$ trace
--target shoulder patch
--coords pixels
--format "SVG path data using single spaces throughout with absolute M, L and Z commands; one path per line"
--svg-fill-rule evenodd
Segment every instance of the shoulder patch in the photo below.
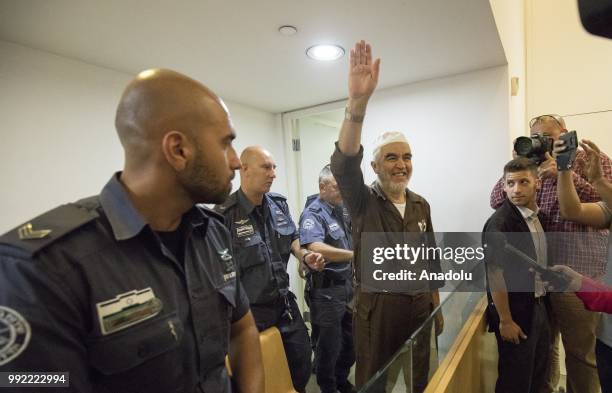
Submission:
M 32 257 L 38 252 L 57 241 L 64 236 L 79 228 L 89 222 L 99 217 L 97 212 L 76 204 L 65 204 L 47 212 L 17 227 L 0 237 L 0 244 L 2 244 L 14 247 L 26 253 L 28 257 Z
M 302 228 L 305 230 L 309 230 L 313 228 L 315 224 L 314 220 L 310 218 L 308 218 L 304 220 L 302 224 Z
M 7 364 L 16 358 L 25 350 L 29 343 L 31 336 L 31 327 L 25 318 L 18 312 L 8 307 L 0 306 L 0 366 Z

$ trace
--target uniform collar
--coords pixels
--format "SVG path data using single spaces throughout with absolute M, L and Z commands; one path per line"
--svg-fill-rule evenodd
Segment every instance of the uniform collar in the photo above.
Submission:
M 334 210 L 334 206 L 329 203 L 325 201 L 320 197 L 318 197 L 317 200 L 322 209 L 323 209 L 330 215 L 332 215 Z
M 126 240 L 134 237 L 140 233 L 144 227 L 148 225 L 145 219 L 135 207 L 129 197 L 125 188 L 119 180 L 121 172 L 117 172 L 111 178 L 104 187 L 100 195 L 100 203 L 111 225 L 116 240 Z M 193 227 L 205 224 L 206 220 L 205 216 L 198 208 L 194 206 L 186 213 L 185 218 L 192 222 Z
M 256 207 L 248 198 L 241 188 L 239 188 L 236 193 L 237 198 L 236 199 L 239 207 L 249 216 Z M 264 194 L 262 201 L 262 206 L 265 205 L 268 198 L 268 194 Z

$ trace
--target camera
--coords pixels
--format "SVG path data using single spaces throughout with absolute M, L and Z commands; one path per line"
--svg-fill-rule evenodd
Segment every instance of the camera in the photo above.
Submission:
M 547 152 L 552 155 L 553 149 L 553 139 L 547 136 L 540 134 L 535 134 L 530 137 L 521 136 L 516 139 L 514 143 L 514 149 L 519 156 L 527 157 L 539 165 L 546 160 L 545 154 Z
M 556 161 L 558 170 L 567 170 L 571 169 L 575 160 L 578 144 L 578 140 L 576 131 L 571 131 L 561 135 L 560 139 L 564 141 L 565 149 L 561 152 L 557 153 Z
M 536 134 L 530 137 L 521 137 L 517 138 L 514 144 L 514 149 L 518 155 L 529 158 L 539 165 L 546 160 L 546 151 L 552 155 L 554 142 L 552 138 L 540 134 Z M 565 150 L 557 154 L 557 162 L 559 170 L 566 170 L 571 168 L 575 159 L 578 142 L 576 130 L 560 134 L 560 139 L 565 142 Z

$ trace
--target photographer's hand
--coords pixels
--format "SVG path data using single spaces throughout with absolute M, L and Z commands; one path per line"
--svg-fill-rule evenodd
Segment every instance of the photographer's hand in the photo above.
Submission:
M 600 157 L 600 150 L 593 142 L 589 140 L 583 139 L 580 143 L 580 145 L 585 151 L 587 155 L 586 165 L 585 169 L 586 175 L 590 183 L 593 184 L 599 181 L 603 178 L 601 162 Z
M 538 176 L 543 179 L 550 178 L 556 178 L 558 173 L 556 161 L 547 151 L 546 156 L 546 160 L 539 165 L 538 170 Z

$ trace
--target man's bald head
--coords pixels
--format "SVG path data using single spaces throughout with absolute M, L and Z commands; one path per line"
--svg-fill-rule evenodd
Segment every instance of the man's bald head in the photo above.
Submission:
M 271 153 L 262 147 L 260 146 L 249 146 L 242 151 L 240 158 L 243 166 L 257 162 L 267 157 L 272 157 Z
M 537 134 L 541 134 L 550 137 L 555 140 L 559 139 L 560 135 L 566 132 L 567 130 L 564 119 L 558 115 L 543 115 L 533 118 L 530 122 L 530 132 L 532 135 Z
M 196 130 L 204 124 L 219 117 L 219 112 L 226 110 L 221 100 L 210 90 L 200 83 L 184 75 L 174 71 L 162 69 L 152 69 L 140 73 L 126 88 L 119 103 L 116 115 L 115 124 L 121 142 L 126 152 L 126 159 L 135 162 L 141 162 L 155 154 L 155 148 L 166 133 L 170 131 L 178 131 L 183 133 L 189 138 L 195 138 Z
M 226 108 L 221 100 L 211 91 L 197 81 L 174 71 L 157 69 L 142 72 L 126 87 L 118 107 L 115 121 L 118 134 L 125 151 L 125 167 L 121 177 L 122 181 L 146 183 L 161 188 L 166 192 L 190 203 L 222 203 L 229 194 L 234 171 L 240 167 L 240 162 L 232 145 L 235 134 Z
M 240 160 L 242 164 L 240 172 L 241 182 L 241 188 L 248 193 L 263 194 L 269 191 L 276 176 L 275 170 L 276 166 L 274 159 L 269 151 L 259 146 L 249 146 L 241 152 Z

